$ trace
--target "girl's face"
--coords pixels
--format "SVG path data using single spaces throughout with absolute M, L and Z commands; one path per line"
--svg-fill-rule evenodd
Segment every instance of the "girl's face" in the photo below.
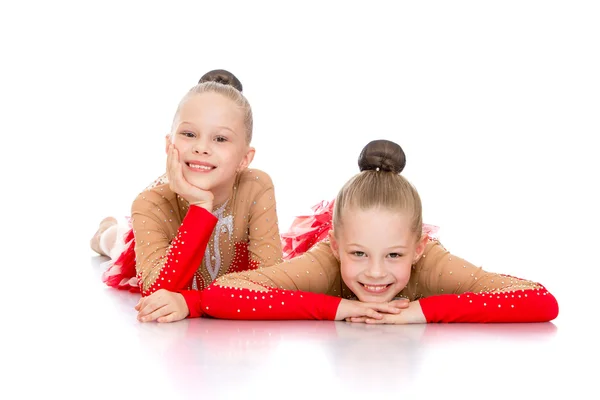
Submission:
M 342 227 L 330 236 L 332 251 L 337 255 L 341 265 L 341 275 L 344 282 L 360 301 L 367 302 L 388 302 L 404 289 L 410 278 L 412 264 L 422 255 L 425 247 L 425 239 L 417 241 L 417 237 L 410 229 L 410 220 L 406 215 L 385 209 L 374 208 L 369 210 L 352 209 L 344 210 Z
M 236 106 L 233 101 L 217 93 L 208 92 L 194 95 L 188 99 L 181 107 L 177 116 L 170 139 L 178 151 L 183 170 L 183 176 L 191 184 L 205 190 L 217 191 L 229 188 L 233 183 L 236 173 L 248 166 L 255 151 L 247 145 L 243 110 Z

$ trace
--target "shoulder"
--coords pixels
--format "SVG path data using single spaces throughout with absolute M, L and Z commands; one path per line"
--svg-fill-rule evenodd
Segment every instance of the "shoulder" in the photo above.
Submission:
M 161 185 L 167 184 L 169 183 L 168 178 L 166 173 L 164 173 L 164 174 L 157 178 L 144 189 L 144 191 L 146 191 Z
M 162 184 L 139 193 L 133 202 L 132 207 L 132 212 L 146 210 L 152 208 L 156 208 L 161 209 L 167 207 L 172 208 L 176 203 L 177 195 L 169 188 L 169 184 Z
M 248 168 L 240 173 L 239 179 L 239 183 L 240 189 L 253 189 L 257 191 L 261 191 L 271 189 L 275 186 L 271 178 L 266 172 L 256 168 L 248 169 Z

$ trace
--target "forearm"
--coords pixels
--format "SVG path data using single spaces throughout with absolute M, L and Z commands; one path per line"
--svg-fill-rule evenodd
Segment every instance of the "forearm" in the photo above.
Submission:
M 191 206 L 182 223 L 176 235 L 162 256 L 157 257 L 152 260 L 146 259 L 143 264 L 138 266 L 138 275 L 140 282 L 142 295 L 146 296 L 160 289 L 175 291 L 183 290 L 188 287 L 198 267 L 201 263 L 209 240 L 216 223 L 216 218 L 205 209 L 195 206 Z M 143 250 L 144 243 L 138 243 L 136 238 L 136 244 Z
M 223 286 L 214 283 L 201 294 L 201 312 L 211 317 L 225 319 L 272 320 L 334 320 L 341 298 L 318 293 L 286 290 L 261 288 L 261 290 L 235 288 Z M 197 309 L 197 304 L 194 304 L 190 310 Z
M 187 318 L 197 318 L 202 316 L 202 297 L 203 291 L 195 290 L 182 290 L 178 292 L 183 296 L 188 309 L 188 313 Z
M 426 322 L 453 322 L 476 323 L 507 322 L 545 322 L 553 320 L 558 314 L 558 304 L 554 296 L 543 287 L 539 289 L 516 290 L 498 293 L 465 293 L 458 295 L 442 295 L 427 297 L 419 300 Z
M 423 312 L 419 300 L 410 302 L 408 308 L 401 311 L 397 318 L 399 324 L 422 324 L 428 322 L 425 317 Z

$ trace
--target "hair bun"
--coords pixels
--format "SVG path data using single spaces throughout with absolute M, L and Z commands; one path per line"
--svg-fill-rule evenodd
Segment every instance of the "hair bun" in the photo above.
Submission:
M 393 172 L 398 174 L 402 172 L 406 164 L 406 159 L 405 154 L 400 145 L 388 140 L 376 140 L 370 142 L 364 147 L 359 156 L 358 163 L 360 171 L 373 170 L 377 170 Z
M 215 82 L 231 86 L 242 92 L 243 88 L 241 81 L 233 74 L 226 70 L 221 69 L 217 69 L 208 72 L 201 77 L 198 83 L 209 82 Z

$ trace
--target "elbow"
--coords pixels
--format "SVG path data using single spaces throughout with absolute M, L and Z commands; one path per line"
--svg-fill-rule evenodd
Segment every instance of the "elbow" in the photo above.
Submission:
M 543 294 L 538 292 L 539 297 L 537 302 L 531 304 L 530 314 L 531 318 L 530 322 L 548 322 L 556 319 L 559 313 L 559 307 L 558 303 L 556 299 L 550 292 L 547 291 Z
M 548 302 L 546 310 L 546 317 L 545 321 L 551 321 L 557 318 L 559 313 L 559 307 L 558 303 L 556 299 L 551 293 L 547 292 L 546 296 Z

